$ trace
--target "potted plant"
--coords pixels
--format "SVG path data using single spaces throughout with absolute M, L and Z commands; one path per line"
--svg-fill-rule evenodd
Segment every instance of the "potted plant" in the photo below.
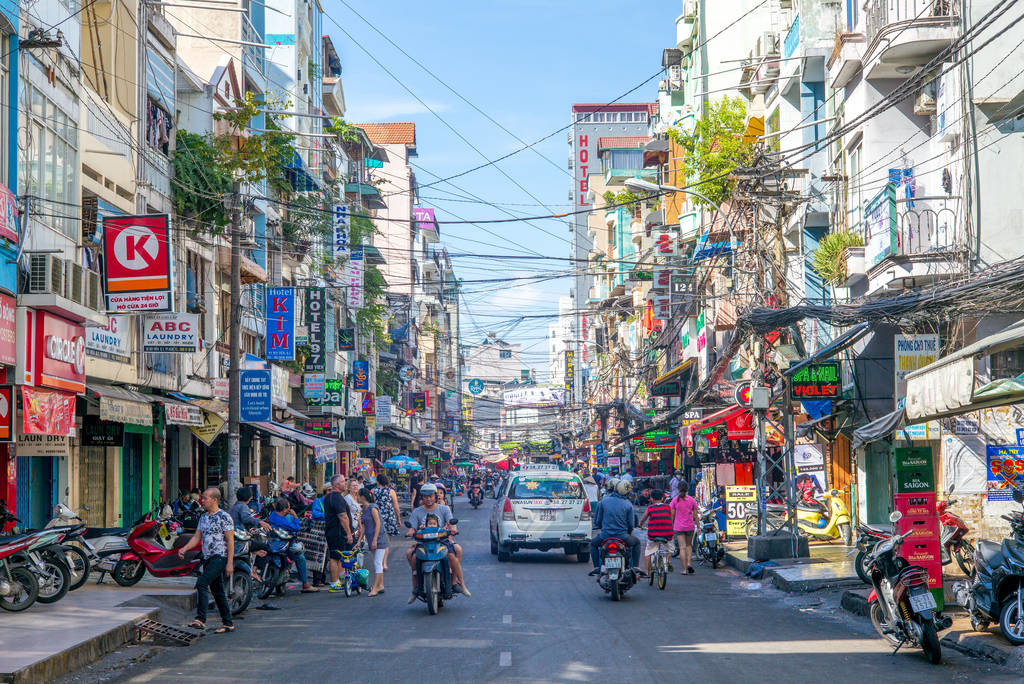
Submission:
M 862 235 L 849 231 L 830 233 L 822 238 L 813 254 L 811 266 L 824 282 L 833 286 L 847 284 L 851 278 L 863 277 L 865 273 L 864 252 L 864 241 Z

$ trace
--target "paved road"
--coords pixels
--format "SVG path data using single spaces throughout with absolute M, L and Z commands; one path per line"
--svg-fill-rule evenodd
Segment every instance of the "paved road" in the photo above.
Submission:
M 489 554 L 487 534 L 490 500 L 477 512 L 461 501 L 457 508 L 472 598 L 454 598 L 438 616 L 430 617 L 421 601 L 407 606 L 409 575 L 401 554 L 392 563 L 385 594 L 373 598 L 336 595 L 290 596 L 277 602 L 282 611 L 250 613 L 233 635 L 210 635 L 188 649 L 171 648 L 122 675 L 122 681 L 144 682 L 217 681 L 251 681 L 254 677 L 309 681 L 553 681 L 716 681 L 880 682 L 882 677 L 901 682 L 1020 681 L 1002 670 L 946 650 L 943 665 L 929 666 L 917 650 L 892 656 L 866 622 L 806 613 L 776 598 L 765 598 L 729 570 L 698 569 L 696 576 L 672 575 L 664 593 L 642 583 L 622 603 L 612 603 L 586 574 L 590 565 L 576 564 L 559 552 L 521 554 L 503 565 Z

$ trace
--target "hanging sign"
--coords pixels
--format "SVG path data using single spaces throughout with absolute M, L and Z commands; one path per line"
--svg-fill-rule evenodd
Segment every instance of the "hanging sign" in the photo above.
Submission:
M 656 234 L 654 242 L 654 253 L 656 256 L 669 257 L 674 257 L 678 255 L 678 241 L 675 235 L 671 232 L 660 232 Z
M 306 300 L 305 311 L 308 330 L 308 340 L 309 354 L 306 359 L 304 370 L 308 372 L 326 372 L 325 330 L 326 332 L 326 288 L 313 287 L 306 290 Z
M 376 407 L 376 399 L 374 394 L 370 392 L 365 392 L 362 397 L 361 408 L 362 414 L 365 416 L 375 415 Z
M 210 446 L 226 425 L 226 421 L 216 413 L 208 410 L 203 410 L 203 422 L 202 426 L 196 427 L 189 427 L 190 431 L 207 446 Z
M 477 395 L 481 394 L 484 388 L 484 384 L 482 380 L 478 379 L 471 379 L 468 383 L 468 389 L 471 394 Z M 567 355 L 571 353 L 572 352 L 566 352 Z M 567 382 L 569 377 L 567 373 Z M 567 356 L 567 360 L 569 357 Z
M 834 361 L 808 365 L 796 371 L 790 378 L 790 384 L 791 398 L 795 400 L 808 399 L 824 399 L 839 398 L 842 392 L 840 365 L 839 361 Z
M 104 286 L 109 310 L 117 312 L 173 310 L 171 258 L 168 214 L 136 216 L 104 216 L 103 221 L 103 247 L 105 259 Z
M 152 409 L 151 404 L 103 396 L 102 396 L 99 398 L 100 420 L 145 426 L 153 425 Z
M 106 326 L 89 326 L 85 327 L 86 335 L 86 355 L 124 363 L 131 363 L 131 317 L 110 315 Z
M 338 431 L 333 419 L 329 417 L 324 418 L 301 420 L 296 423 L 297 428 L 303 432 L 327 438 L 338 438 Z
M 321 398 L 308 397 L 306 402 L 310 405 L 321 406 L 345 406 L 345 392 L 344 381 L 341 379 L 326 379 L 324 382 L 324 389 Z
M 989 501 L 1012 501 L 1012 490 L 1011 483 L 1019 488 L 1024 486 L 1024 447 L 1018 446 L 998 446 L 986 445 L 986 452 L 988 469 L 987 476 L 987 497 Z
M 655 290 L 664 291 L 668 291 L 671 286 L 671 277 L 673 271 L 671 267 L 663 266 L 656 266 L 653 270 L 653 275 L 651 288 Z
M 672 319 L 672 309 L 671 307 L 672 301 L 671 295 L 659 295 L 654 297 L 653 303 L 654 309 L 654 317 L 656 320 L 667 321 Z
M 12 243 L 19 243 L 19 229 L 18 212 L 16 196 L 4 185 L 0 183 L 0 238 L 4 239 Z
M 757 506 L 756 486 L 748 485 L 726 485 L 725 490 L 725 509 L 727 525 L 726 534 L 730 537 L 744 537 L 748 505 Z
M 370 391 L 370 383 L 369 362 L 365 360 L 354 360 L 353 365 L 352 377 L 353 383 L 352 388 L 356 391 L 362 391 L 366 392 Z
M 344 440 L 359 443 L 365 443 L 367 436 L 367 426 L 365 418 L 359 418 L 351 417 L 345 419 L 343 434 Z
M 338 351 L 355 351 L 355 328 L 340 328 L 338 331 L 337 343 L 338 347 Z
M 332 250 L 333 256 L 336 262 L 342 261 L 349 256 L 349 235 L 351 218 L 348 205 L 342 204 L 335 204 L 333 210 L 333 235 Z
M 414 411 L 418 413 L 425 412 L 427 407 L 427 396 L 425 392 L 416 392 L 412 394 L 412 407 Z
M 288 287 L 271 287 L 266 289 L 265 303 L 266 309 L 265 359 L 272 361 L 289 361 L 294 360 L 295 345 L 295 297 L 294 288 Z
M 15 366 L 17 362 L 16 317 L 16 300 L 12 297 L 5 295 L 0 295 L 0 364 Z
M 199 314 L 194 314 L 174 312 L 175 313 L 150 314 L 143 317 L 143 351 L 149 353 L 197 353 L 200 348 L 199 325 Z
M 31 368 L 31 376 L 33 384 L 78 393 L 85 392 L 85 327 L 46 312 L 21 309 L 26 317 L 26 336 L 32 343 L 26 349 L 27 361 Z
M 733 440 L 750 440 L 754 438 L 754 431 L 752 413 L 749 411 L 738 411 L 727 418 L 726 422 L 727 430 L 727 438 Z
M 566 350 L 564 353 L 566 373 L 565 378 L 566 389 L 573 393 L 574 388 L 575 370 L 575 355 L 573 350 Z M 483 387 L 483 383 L 481 381 L 480 390 L 482 391 Z
M 0 442 L 9 442 L 13 440 L 14 430 L 13 420 L 14 412 L 14 395 L 12 386 L 0 386 Z
M 70 393 L 22 386 L 22 413 L 23 419 L 22 430 L 23 434 L 71 435 L 75 427 L 75 395 Z
M 347 276 L 346 283 L 348 290 L 348 305 L 350 309 L 358 310 L 364 307 L 363 279 L 364 263 L 364 251 L 362 246 L 351 248 L 351 250 L 346 272 Z
M 96 421 L 84 421 L 82 428 L 82 446 L 115 447 L 123 446 L 124 423 Z
M 174 403 L 163 403 L 165 419 L 168 424 L 172 424 L 198 427 L 204 425 L 203 413 L 202 409 L 196 406 Z
M 290 402 L 291 392 L 289 382 L 289 371 L 282 367 L 275 365 L 271 365 L 270 369 L 271 373 L 272 405 L 279 408 L 286 408 Z
M 307 373 L 303 375 L 303 394 L 305 399 L 311 399 L 320 400 L 324 399 L 326 378 L 324 373 Z
M 377 397 L 376 402 L 376 423 L 382 427 L 391 423 L 391 414 L 392 398 L 387 395 L 382 395 Z
M 240 374 L 240 421 L 245 422 L 266 422 L 271 420 L 271 405 L 272 389 L 271 374 L 269 370 L 242 370 Z

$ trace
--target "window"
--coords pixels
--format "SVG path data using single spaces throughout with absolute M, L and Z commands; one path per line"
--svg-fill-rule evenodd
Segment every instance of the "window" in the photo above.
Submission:
M 547 499 L 558 500 L 583 498 L 583 491 L 582 482 L 578 479 L 518 479 L 513 483 L 510 498 L 517 499 Z
M 78 130 L 73 118 L 60 108 L 40 91 L 27 84 L 30 117 L 26 125 L 31 135 L 26 155 L 25 171 L 23 175 L 25 193 L 53 201 L 45 204 L 47 216 L 42 216 L 46 222 L 69 237 L 78 240 L 80 230 L 78 208 L 79 200 Z M 68 100 L 73 101 L 74 96 L 59 83 L 55 88 L 64 92 Z
M 512 350 L 499 350 L 499 359 L 512 359 Z

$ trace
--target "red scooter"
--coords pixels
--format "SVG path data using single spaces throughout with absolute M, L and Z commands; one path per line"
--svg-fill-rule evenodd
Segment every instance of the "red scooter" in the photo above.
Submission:
M 974 568 L 975 550 L 973 546 L 965 537 L 969 530 L 963 519 L 947 509 L 958 502 L 954 499 L 948 498 L 937 503 L 937 509 L 942 530 L 940 536 L 941 544 L 940 553 L 941 563 L 945 565 L 950 563 L 954 557 L 962 571 L 970 578 Z M 952 493 L 951 486 L 946 496 Z
M 132 529 L 127 538 L 127 543 L 130 550 L 123 553 L 111 573 L 116 583 L 121 586 L 132 586 L 141 580 L 147 570 L 155 577 L 179 577 L 192 575 L 199 564 L 201 552 L 197 549 L 188 552 L 183 560 L 178 554 L 178 550 L 190 540 L 191 534 L 182 534 L 182 525 L 172 520 L 163 520 L 150 513 L 145 516 L 141 522 Z

